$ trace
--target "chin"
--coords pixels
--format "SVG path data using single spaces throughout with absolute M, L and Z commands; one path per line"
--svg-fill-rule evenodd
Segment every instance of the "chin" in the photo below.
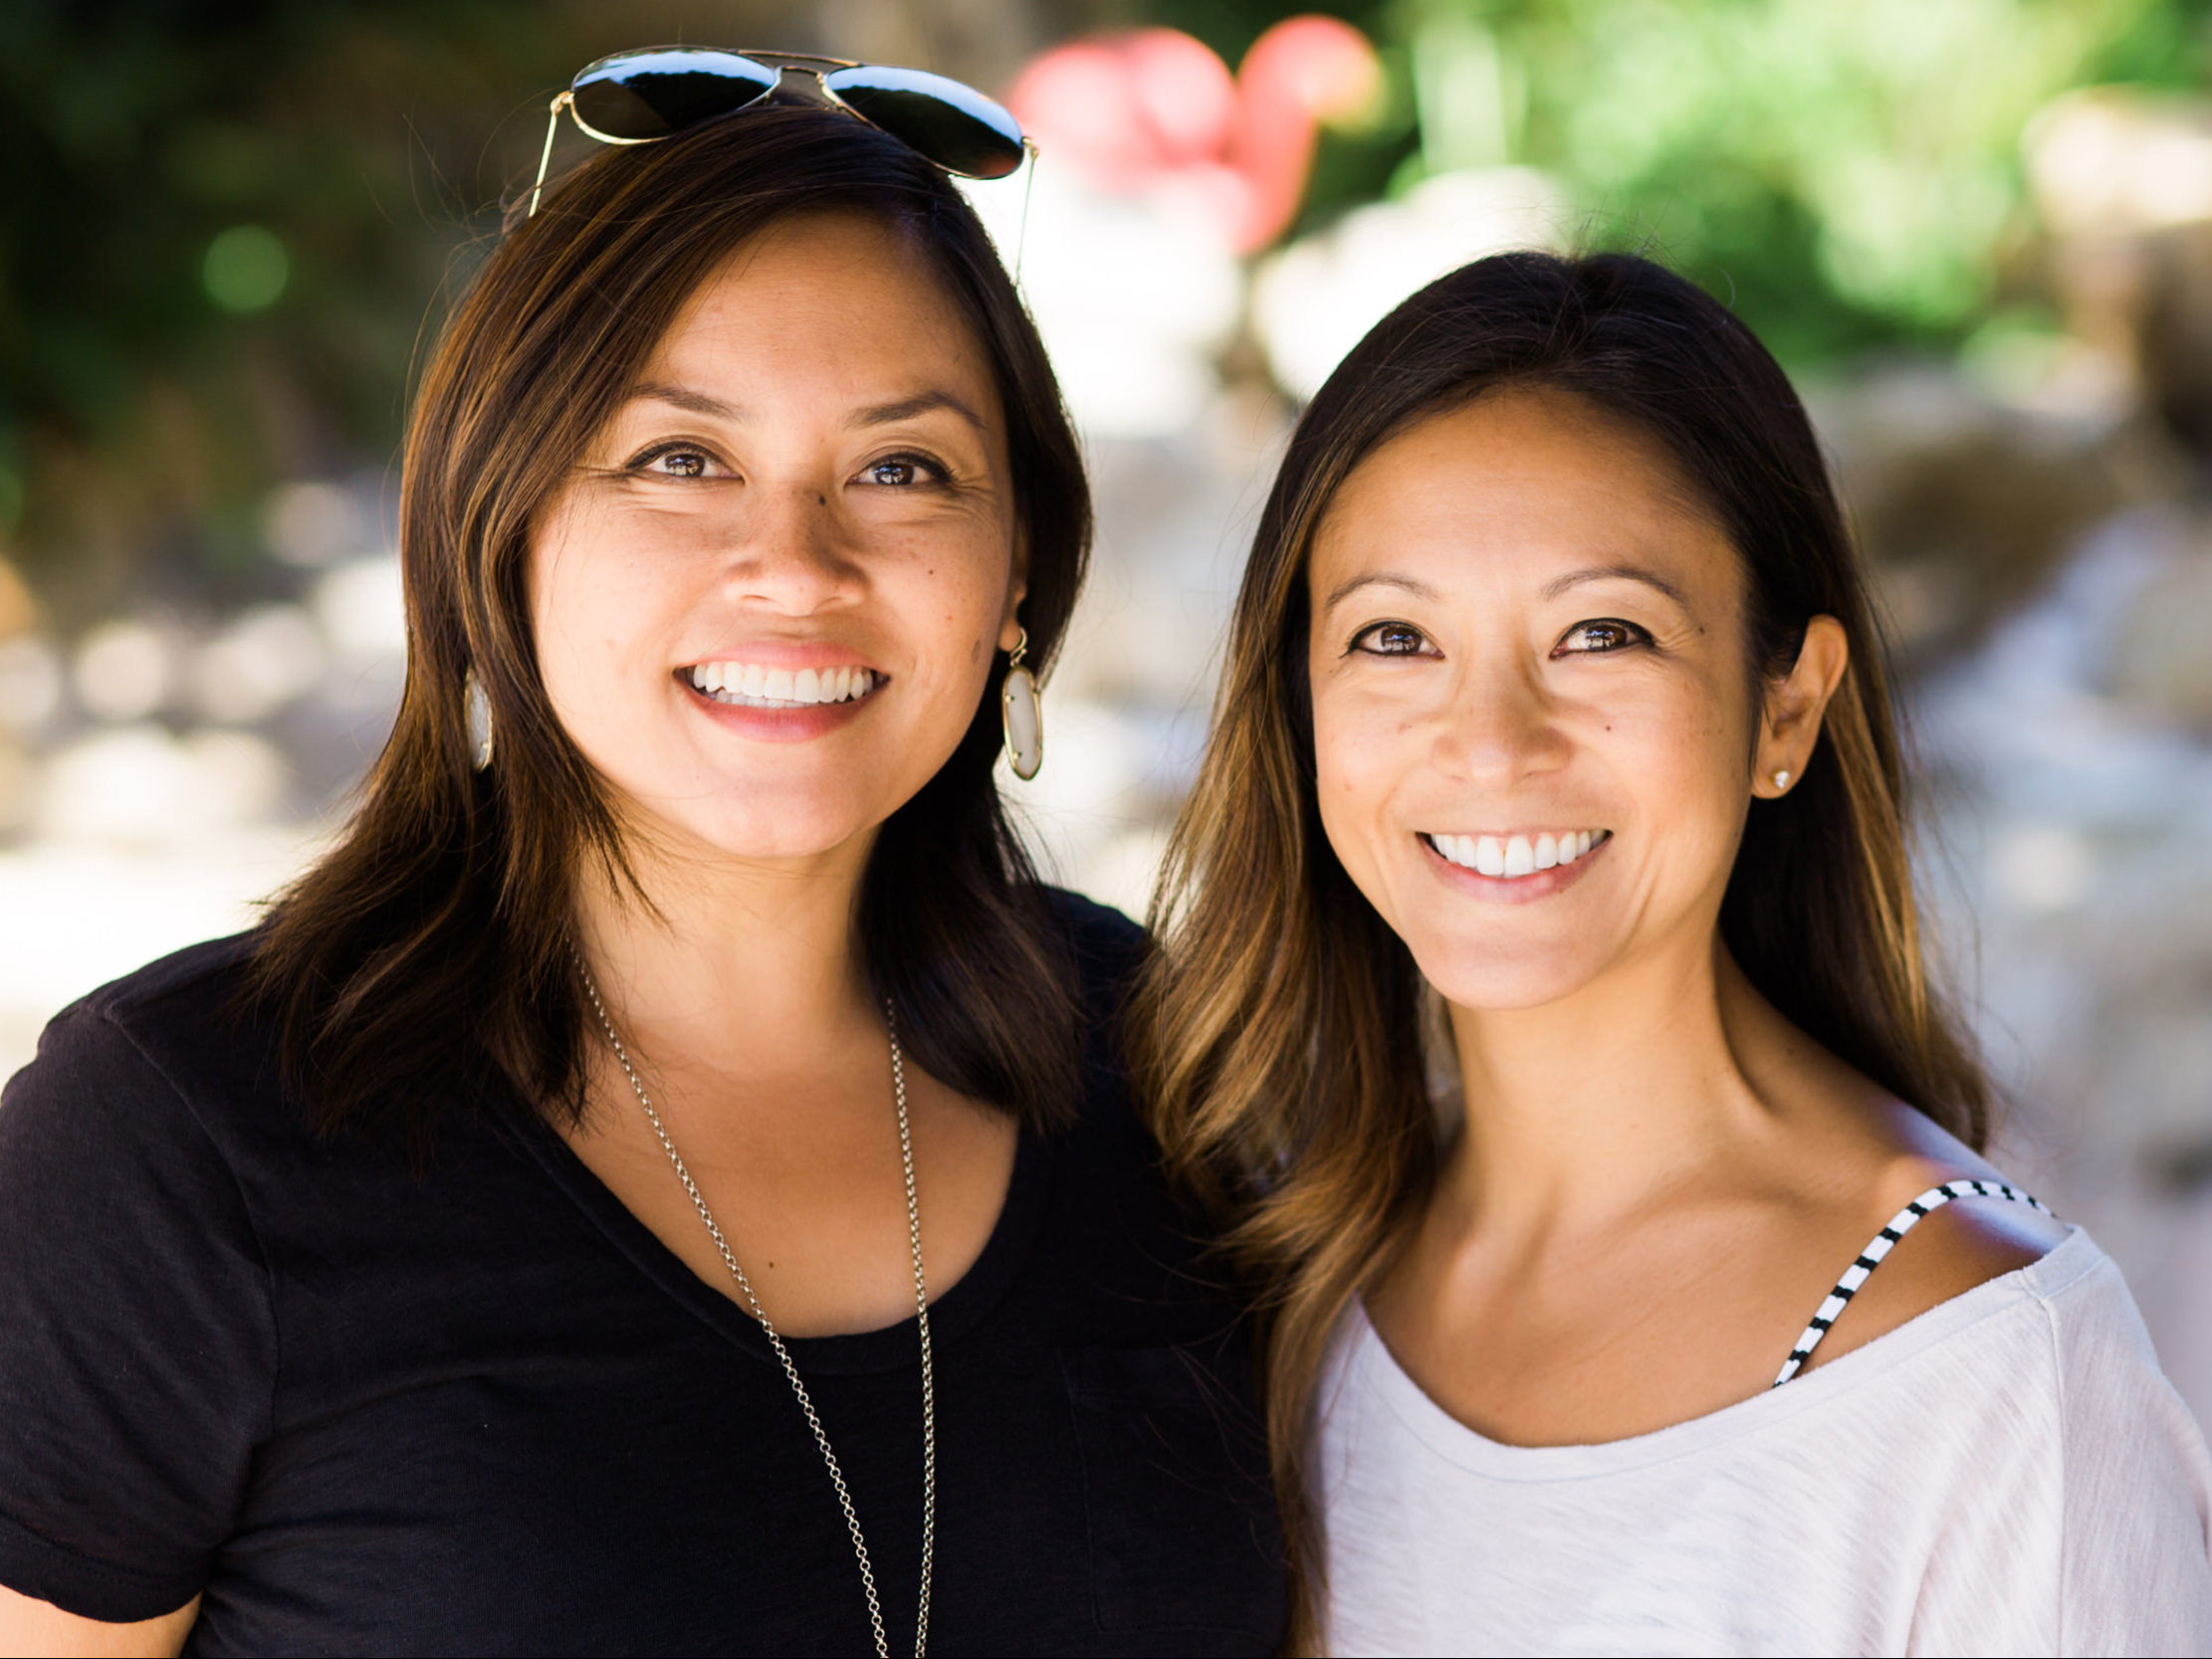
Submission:
M 879 822 L 881 815 L 847 801 L 792 800 L 790 791 L 731 786 L 722 802 L 712 797 L 670 802 L 660 818 L 679 846 L 689 846 L 697 855 L 748 862 L 796 862 L 830 855 Z
M 1412 944 L 1416 964 L 1430 984 L 1450 1004 L 1470 1010 L 1514 1011 L 1537 1008 L 1564 1000 L 1591 983 L 1600 967 L 1585 948 L 1573 950 L 1500 949 L 1463 940 L 1444 944 Z

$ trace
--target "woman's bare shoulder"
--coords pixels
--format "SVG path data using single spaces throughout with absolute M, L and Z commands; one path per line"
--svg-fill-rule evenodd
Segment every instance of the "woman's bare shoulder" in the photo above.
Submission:
M 1873 1271 L 1807 1363 L 1807 1370 L 1832 1360 L 1988 1282 L 2033 1265 L 2068 1237 L 2067 1225 L 2028 1204 L 1999 1196 L 1954 1198 L 1920 1218 Z M 1885 1136 L 1897 1147 L 1875 1185 L 1870 1213 L 1880 1215 L 1877 1228 L 1921 1194 L 1952 1181 L 1975 1180 L 2025 1189 L 1977 1152 L 1917 1111 L 1892 1101 L 1883 1112 Z M 1839 1277 L 1852 1264 L 1838 1263 Z

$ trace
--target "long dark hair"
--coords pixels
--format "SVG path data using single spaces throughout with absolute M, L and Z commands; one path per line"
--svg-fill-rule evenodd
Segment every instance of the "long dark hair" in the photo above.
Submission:
M 390 1133 L 424 1156 L 445 1114 L 504 1086 L 554 1119 L 582 1111 L 582 1007 L 567 941 L 578 861 L 592 859 L 634 893 L 607 787 L 562 730 L 542 690 L 525 586 L 530 525 L 698 285 L 744 242 L 786 215 L 828 209 L 863 211 L 892 226 L 953 299 L 991 363 L 1005 413 L 1015 505 L 1028 553 L 1024 626 L 1032 662 L 1048 664 L 1073 606 L 1087 559 L 1092 518 L 1079 450 L 1039 339 L 981 224 L 946 176 L 881 131 L 824 108 L 751 110 L 660 143 L 604 150 L 576 169 L 497 248 L 442 334 L 414 403 L 404 455 L 400 544 L 409 631 L 407 680 L 395 726 L 339 844 L 281 898 L 256 940 L 254 993 L 277 1017 L 284 1074 L 327 1130 L 347 1124 Z M 952 1088 L 1043 1125 L 1075 1099 L 1078 1029 L 1071 963 L 1002 811 L 992 770 L 998 745 L 995 681 L 953 756 L 881 829 L 858 897 L 857 937 L 873 990 L 892 1004 L 908 1051 Z M 488 700 L 498 737 L 489 769 L 473 769 L 464 687 L 472 672 Z
M 1269 1287 L 1267 1393 L 1278 1486 L 1304 1586 L 1294 1639 L 1313 1642 L 1314 1538 L 1303 1482 L 1307 1408 L 1330 1335 L 1347 1302 L 1385 1265 L 1432 1184 L 1438 1149 L 1423 1067 L 1421 983 L 1411 956 L 1333 856 L 1319 818 L 1306 666 L 1307 558 L 1315 529 L 1335 493 L 1363 459 L 1411 424 L 1505 387 L 1566 392 L 1658 443 L 1740 555 L 1748 588 L 1746 669 L 1759 693 L 1792 665 L 1814 615 L 1840 619 L 1851 658 L 1801 781 L 1784 797 L 1754 804 L 1721 909 L 1720 933 L 1750 980 L 1796 1025 L 1861 1071 L 1977 1147 L 1988 1135 L 1989 1089 L 1968 1041 L 1926 974 L 1905 833 L 1906 782 L 1868 592 L 1811 425 L 1785 374 L 1748 328 L 1693 285 L 1639 257 L 1513 254 L 1475 262 L 1419 292 L 1376 327 L 1330 377 L 1300 421 L 1263 513 L 1240 591 L 1214 730 L 1198 784 L 1175 831 L 1153 924 L 1164 944 L 1140 989 L 1133 1038 L 1137 1073 L 1174 1168 L 1234 1220 L 1228 1244 Z

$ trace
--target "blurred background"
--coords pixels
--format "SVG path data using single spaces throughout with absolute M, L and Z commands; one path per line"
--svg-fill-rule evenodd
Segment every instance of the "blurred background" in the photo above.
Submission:
M 1735 305 L 1807 389 L 1880 582 L 1926 781 L 1922 842 L 1942 947 L 2013 1104 L 2002 1159 L 2121 1260 L 2183 1393 L 2212 1421 L 2212 0 L 1380 0 L 1321 17 L 1253 0 L 8 0 L 0 32 L 0 1076 L 29 1058 L 42 1022 L 83 991 L 182 942 L 240 928 L 331 831 L 391 719 L 406 647 L 391 540 L 400 425 L 423 352 L 537 163 L 547 101 L 590 58 L 648 42 L 758 45 L 928 67 L 1006 97 L 1043 146 L 1031 176 L 974 190 L 1045 332 L 1087 442 L 1102 508 L 1096 575 L 1072 646 L 1048 691 L 1049 764 L 1018 796 L 1044 858 L 1066 881 L 1141 913 L 1166 822 L 1196 766 L 1226 608 L 1268 472 L 1299 402 L 1374 319 L 1428 278 L 1503 246 L 1628 247 L 1666 260 Z M 556 169 L 589 147 L 567 130 Z

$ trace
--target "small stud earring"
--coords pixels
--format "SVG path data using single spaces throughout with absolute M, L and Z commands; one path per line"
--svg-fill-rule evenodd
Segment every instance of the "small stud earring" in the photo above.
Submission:
M 1020 630 L 1002 683 L 1001 698 L 1004 744 L 1011 771 L 1024 781 L 1034 778 L 1042 765 L 1041 710 L 1035 678 L 1024 663 L 1027 647 L 1026 630 Z
M 1778 792 L 1786 789 L 1793 775 L 1788 769 L 1778 769 L 1772 775 L 1772 782 Z

